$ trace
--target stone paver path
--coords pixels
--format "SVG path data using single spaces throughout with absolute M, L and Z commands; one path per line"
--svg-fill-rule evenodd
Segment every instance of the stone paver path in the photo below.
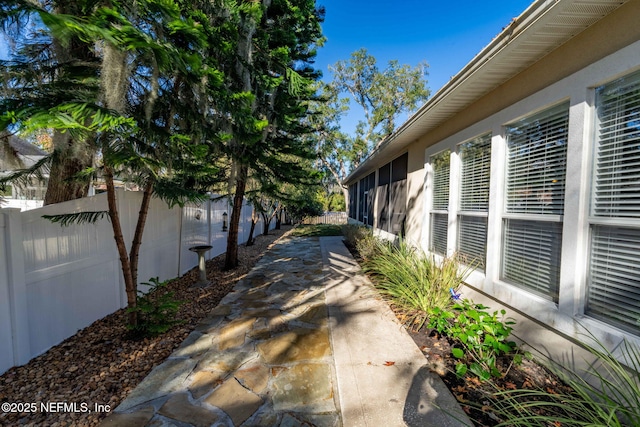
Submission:
M 290 245 L 292 238 L 284 237 L 260 261 L 208 317 L 163 364 L 158 366 L 101 425 L 114 426 L 300 426 L 336 427 L 342 425 L 340 414 L 324 291 L 325 272 L 322 267 L 322 256 L 317 238 L 297 239 Z

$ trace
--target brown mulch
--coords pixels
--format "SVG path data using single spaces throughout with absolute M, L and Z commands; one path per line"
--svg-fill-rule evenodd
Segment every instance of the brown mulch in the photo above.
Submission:
M 213 284 L 205 288 L 191 287 L 198 279 L 197 268 L 170 282 L 168 286 L 177 300 L 184 301 L 177 316 L 181 323 L 158 337 L 139 340 L 127 339 L 128 333 L 126 326 L 127 313 L 122 309 L 97 321 L 25 365 L 12 368 L 0 376 L 0 403 L 11 403 L 14 409 L 27 403 L 26 413 L 0 411 L 0 426 L 23 426 L 96 426 L 108 413 L 103 407 L 94 412 L 95 405 L 108 405 L 111 410 L 117 407 L 154 367 L 163 362 L 180 344 L 203 318 L 230 292 L 237 281 L 246 275 L 268 248 L 292 228 L 288 225 L 279 230 L 272 230 L 269 235 L 256 237 L 254 246 L 248 247 L 241 245 L 238 250 L 240 266 L 230 271 L 222 271 L 224 254 L 207 262 L 207 277 Z M 41 403 L 52 405 L 62 412 L 42 411 Z
M 456 365 L 460 360 L 453 357 L 451 351 L 452 345 L 457 345 L 454 341 L 444 336 L 438 335 L 437 331 L 423 326 L 418 330 L 405 326 L 408 332 L 427 359 L 429 368 L 440 376 L 447 387 L 458 401 L 476 427 L 490 427 L 505 421 L 495 407 L 497 393 L 512 390 L 542 390 L 552 393 L 565 393 L 569 394 L 573 391 L 561 381 L 558 377 L 543 366 L 530 359 L 524 358 L 521 364 L 514 364 L 512 355 L 498 357 L 496 364 L 501 376 L 492 378 L 491 381 L 481 381 L 474 375 L 469 373 L 459 378 L 455 372 Z M 401 313 L 396 311 L 397 318 L 402 319 Z M 471 363 L 472 359 L 465 362 Z

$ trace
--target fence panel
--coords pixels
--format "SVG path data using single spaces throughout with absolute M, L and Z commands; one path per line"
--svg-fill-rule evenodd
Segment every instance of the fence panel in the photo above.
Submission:
M 120 263 L 110 222 L 105 218 L 95 224 L 84 224 L 62 227 L 43 218 L 44 215 L 107 210 L 106 193 L 95 196 L 21 212 L 14 209 L 0 209 L 0 344 L 0 374 L 12 366 L 25 363 L 97 320 L 125 306 L 126 298 Z M 138 282 L 144 282 L 156 276 L 163 280 L 179 276 L 198 264 L 197 255 L 187 249 L 191 246 L 209 244 L 214 247 L 208 254 L 209 259 L 226 251 L 227 232 L 222 229 L 223 213 L 232 214 L 227 199 L 214 200 L 171 209 L 161 200 L 153 199 L 149 209 L 139 255 Z M 143 193 L 118 191 L 117 199 L 123 234 L 129 252 L 137 221 Z M 244 243 L 248 237 L 251 220 L 251 204 L 243 203 L 238 242 Z M 256 232 L 262 228 L 258 223 Z
M 97 320 L 120 308 L 122 300 L 118 259 L 110 223 L 105 219 L 95 224 L 70 225 L 64 228 L 45 219 L 41 215 L 106 210 L 107 206 L 106 195 L 52 205 L 21 213 L 22 223 L 29 339 L 29 346 L 32 357 L 39 354 Z
M 315 217 L 308 217 L 303 220 L 303 224 L 313 225 L 322 224 L 331 224 L 338 225 L 347 224 L 348 217 L 346 212 L 328 212 L 323 215 Z
M 4 344 L 0 346 L 0 373 L 5 371 L 14 365 L 12 324 L 10 298 L 9 281 L 7 257 L 7 244 L 5 218 L 4 214 L 0 211 L 0 342 Z
M 208 258 L 210 259 L 226 252 L 227 238 L 228 228 L 231 211 L 229 203 L 227 198 L 218 199 L 216 194 L 212 196 L 210 213 L 211 239 L 209 244 L 213 247 L 208 254 Z M 224 214 L 227 213 L 227 230 L 223 229 Z

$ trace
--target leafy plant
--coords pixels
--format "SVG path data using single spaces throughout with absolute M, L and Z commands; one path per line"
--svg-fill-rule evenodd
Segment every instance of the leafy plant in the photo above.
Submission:
M 461 361 L 456 364 L 456 372 L 458 376 L 463 376 L 469 371 L 483 380 L 501 376 L 501 372 L 497 369 L 496 362 L 498 356 L 516 351 L 516 343 L 508 340 L 515 322 L 511 320 L 502 321 L 506 310 L 495 311 L 491 314 L 487 311 L 488 307 L 481 304 L 476 304 L 468 300 L 460 300 L 450 311 L 436 306 L 430 313 L 429 326 L 446 335 L 461 342 L 462 348 L 456 347 L 452 348 L 452 355 Z M 521 363 L 523 355 L 516 353 L 514 357 L 514 363 Z M 471 359 L 472 363 L 466 363 L 464 359 Z
M 591 334 L 589 335 L 596 345 L 586 347 L 588 351 L 598 359 L 598 363 L 591 364 L 583 373 L 568 369 L 564 366 L 556 365 L 550 367 L 575 393 L 558 393 L 554 390 L 507 390 L 496 394 L 497 415 L 504 421 L 499 426 L 548 426 L 552 425 L 573 426 L 640 426 L 640 348 L 625 340 L 616 348 L 620 360 Z
M 146 293 L 138 291 L 136 307 L 128 308 L 127 312 L 134 312 L 138 313 L 138 321 L 136 325 L 128 324 L 127 328 L 133 332 L 138 336 L 155 336 L 163 333 L 167 331 L 173 326 L 181 322 L 174 318 L 183 302 L 179 301 L 174 298 L 174 293 L 167 290 L 168 281 L 160 282 L 158 277 L 148 279 L 150 280 L 141 284 L 150 287 L 149 291 Z

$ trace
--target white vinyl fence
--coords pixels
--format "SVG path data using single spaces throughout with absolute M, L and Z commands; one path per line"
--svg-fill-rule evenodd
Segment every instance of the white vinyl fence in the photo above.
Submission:
M 120 264 L 110 223 L 106 217 L 97 223 L 62 227 L 41 217 L 47 215 L 85 211 L 107 210 L 106 193 L 95 196 L 22 212 L 18 209 L 0 209 L 0 374 L 13 366 L 24 364 L 98 319 L 126 306 L 126 298 Z M 223 213 L 232 214 L 226 198 L 171 209 L 162 201 L 153 198 L 149 211 L 140 251 L 138 281 L 143 282 L 156 275 L 162 280 L 180 276 L 198 264 L 196 254 L 188 250 L 190 246 L 207 244 L 213 247 L 206 255 L 210 259 L 225 252 L 227 235 L 223 228 Z M 135 229 L 142 193 L 121 191 L 116 194 L 125 241 L 129 249 Z M 251 218 L 251 206 L 246 203 L 242 211 L 238 243 L 247 241 Z

